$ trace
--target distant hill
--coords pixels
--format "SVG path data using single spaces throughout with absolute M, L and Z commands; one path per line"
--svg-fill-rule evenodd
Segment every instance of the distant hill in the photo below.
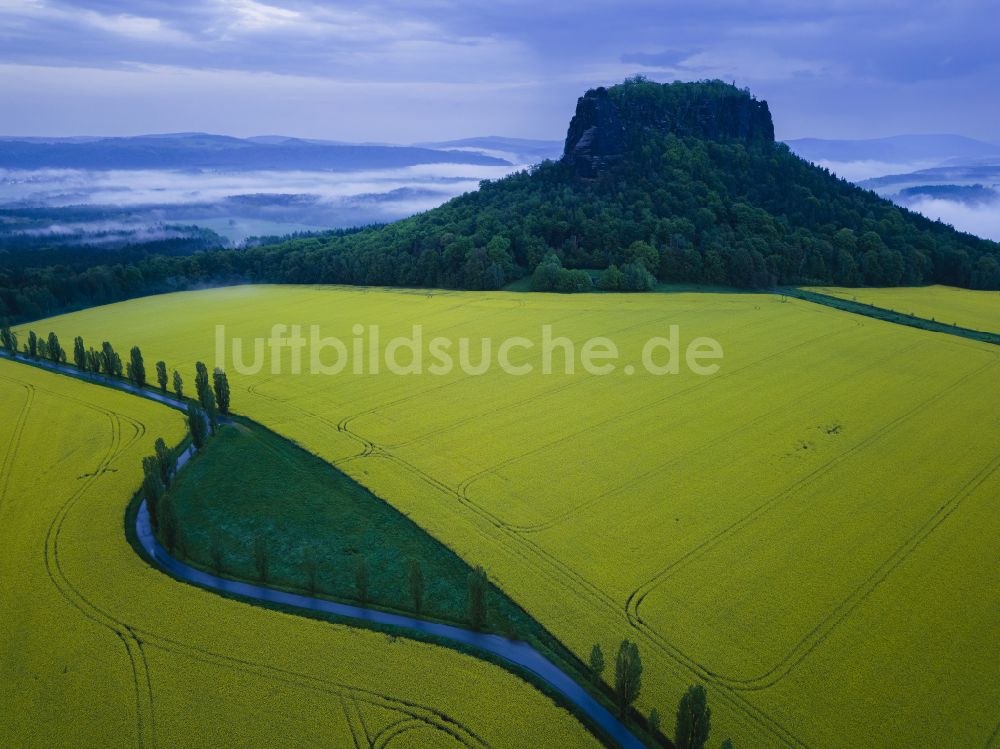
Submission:
M 562 141 L 513 138 L 498 136 L 483 136 L 447 141 L 416 143 L 415 146 L 435 149 L 456 149 L 474 151 L 513 161 L 519 164 L 533 164 L 548 159 L 557 159 L 562 155 Z
M 1000 185 L 1000 157 L 995 163 L 983 162 L 985 163 L 935 167 L 906 173 L 887 175 L 866 180 L 858 184 L 864 187 L 885 194 L 903 190 L 912 186 L 935 184 L 970 185 L 980 183 Z
M 592 89 L 579 99 L 560 158 L 488 183 L 433 209 L 395 223 L 352 232 L 329 233 L 241 250 L 215 250 L 183 258 L 155 257 L 128 266 L 90 268 L 83 272 L 56 266 L 0 276 L 0 316 L 15 320 L 158 291 L 229 282 L 334 283 L 395 286 L 498 289 L 529 274 L 534 290 L 589 291 L 596 270 L 602 290 L 649 290 L 657 281 L 766 288 L 779 284 L 896 286 L 935 283 L 978 288 L 1000 289 L 1000 244 L 963 233 L 900 207 L 797 156 L 784 144 L 776 142 L 768 103 L 721 81 L 661 84 L 637 78 L 612 87 Z
M 813 162 L 843 162 L 872 161 L 898 164 L 924 162 L 940 163 L 955 159 L 968 160 L 1000 155 L 1000 145 L 989 143 L 959 135 L 942 134 L 938 135 L 902 135 L 873 139 L 851 140 L 834 140 L 811 138 L 796 139 L 785 141 L 790 149 L 799 156 Z
M 497 288 L 525 274 L 535 274 L 535 288 L 587 289 L 590 277 L 572 269 L 608 269 L 605 288 L 648 288 L 655 280 L 761 288 L 777 284 L 814 283 L 887 286 L 931 282 L 988 288 L 1000 288 L 1000 246 L 922 217 L 843 180 L 795 155 L 787 145 L 774 142 L 772 118 L 766 102 L 721 81 L 663 84 L 637 79 L 613 87 L 590 90 L 578 102 L 560 159 L 488 184 L 426 213 L 381 228 L 327 241 L 291 242 L 272 248 L 279 255 L 293 254 L 321 280 L 348 283 L 477 288 Z M 928 154 L 929 142 L 923 136 L 898 138 L 897 153 L 912 156 L 918 145 Z M 841 157 L 864 155 L 862 147 L 838 152 Z
M 121 169 L 223 169 L 235 171 L 268 170 L 324 170 L 345 171 L 396 168 L 425 164 L 449 163 L 488 166 L 510 166 L 510 161 L 474 151 L 363 144 L 341 144 L 275 136 L 247 139 L 200 133 L 180 133 L 111 138 L 70 138 L 66 139 L 0 138 L 0 168 L 30 169 L 67 168 L 100 170 Z

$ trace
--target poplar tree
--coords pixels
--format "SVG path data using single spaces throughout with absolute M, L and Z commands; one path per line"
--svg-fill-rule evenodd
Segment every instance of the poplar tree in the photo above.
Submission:
M 130 353 L 130 366 L 131 374 L 129 379 L 138 387 L 144 387 L 146 383 L 146 374 L 143 357 L 139 346 L 132 346 Z
M 421 614 L 423 606 L 424 584 L 422 569 L 418 560 L 410 560 L 408 567 L 408 580 L 415 613 L 419 616 Z
M 229 415 L 230 395 L 230 389 L 226 373 L 221 368 L 215 368 L 213 372 L 213 388 L 215 397 L 220 413 L 224 415 Z
M 354 565 L 354 579 L 357 598 L 363 606 L 368 602 L 369 590 L 369 579 L 368 570 L 365 558 L 359 554 L 355 556 Z
M 469 623 L 473 630 L 480 631 L 486 623 L 487 607 L 486 597 L 487 591 L 487 579 L 485 571 L 481 566 L 477 566 L 468 576 L 468 613 Z
M 178 399 L 183 398 L 183 379 L 177 370 L 173 370 L 172 385 Z
M 209 380 L 207 368 L 203 362 L 200 361 L 196 363 L 196 371 L 195 384 L 197 397 L 201 407 L 207 411 L 209 410 L 209 398 L 213 397 L 209 384 Z
M 173 454 L 166 444 L 163 438 L 157 438 L 154 448 L 159 464 L 161 481 L 165 487 L 169 487 L 175 466 L 175 460 Z
M 189 403 L 187 407 L 187 420 L 195 449 L 201 449 L 205 441 L 207 434 L 206 418 L 204 412 L 193 403 Z
M 629 708 L 635 701 L 641 692 L 641 684 L 642 664 L 637 645 L 627 639 L 622 641 L 616 658 L 615 669 L 615 694 L 619 709 L 620 716 L 624 718 Z
M 55 363 L 64 363 L 66 360 L 65 352 L 60 343 L 56 332 L 49 332 L 47 339 L 46 350 L 48 358 Z
M 88 368 L 88 361 L 87 352 L 84 345 L 84 342 L 81 336 L 74 337 L 74 362 L 77 368 L 82 371 L 86 371 Z
M 0 344 L 12 357 L 16 357 L 18 353 L 18 341 L 17 336 L 9 327 L 5 326 L 0 330 Z
M 161 391 L 166 392 L 168 381 L 167 368 L 165 362 L 161 360 L 156 362 L 157 381 Z
M 144 478 L 142 488 L 143 496 L 146 502 L 152 528 L 155 532 L 159 532 L 159 502 L 164 492 L 164 487 L 161 481 L 159 461 L 156 456 L 147 456 L 142 459 Z
M 589 663 L 592 675 L 596 683 L 600 681 L 606 666 L 604 655 L 599 643 L 593 646 L 590 654 Z
M 691 685 L 681 699 L 678 706 L 674 741 L 677 749 L 703 749 L 709 737 L 711 718 L 711 710 L 707 704 L 707 696 L 705 688 L 701 685 Z

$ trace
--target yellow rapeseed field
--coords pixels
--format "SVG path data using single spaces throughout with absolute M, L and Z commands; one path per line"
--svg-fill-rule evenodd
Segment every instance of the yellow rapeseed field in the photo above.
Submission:
M 678 324 L 682 346 L 696 336 L 713 336 L 725 349 L 719 372 L 710 376 L 617 371 L 604 377 L 586 373 L 514 376 L 493 368 L 480 375 L 293 374 L 288 350 L 280 367 L 242 375 L 227 361 L 235 409 L 272 427 L 345 470 L 492 576 L 517 601 L 584 658 L 596 640 L 611 654 L 623 636 L 637 640 L 645 665 L 639 708 L 670 715 L 686 684 L 706 682 L 713 711 L 713 745 L 729 734 L 744 747 L 849 747 L 983 746 L 997 739 L 1000 716 L 1000 558 L 995 549 L 1000 530 L 1000 349 L 769 295 L 677 294 L 561 296 L 268 286 L 219 289 L 147 298 L 42 321 L 32 326 L 41 335 L 53 328 L 66 343 L 79 334 L 94 346 L 107 337 L 121 350 L 139 343 L 149 363 L 161 357 L 191 380 L 197 358 L 214 365 L 216 325 L 242 340 L 249 363 L 253 337 L 268 337 L 274 324 L 321 325 L 322 334 L 352 343 L 353 326 L 379 325 L 383 342 L 422 324 L 424 336 L 468 337 L 477 353 L 480 337 L 539 336 L 543 324 L 577 344 L 594 335 L 614 339 L 625 362 L 637 363 L 642 343 Z M 520 349 L 513 359 L 522 364 L 536 354 Z
M 985 332 L 1000 333 L 1000 291 L 977 291 L 939 285 L 923 287 L 859 288 L 825 287 L 804 287 L 808 290 L 859 302 L 943 323 Z
M 148 567 L 126 542 L 123 524 L 125 506 L 141 477 L 139 457 L 150 452 L 157 435 L 177 443 L 184 432 L 181 416 L 155 403 L 0 359 L 0 533 L 0 631 L 4 654 L 0 669 L 0 746 L 14 749 L 70 747 L 184 748 L 255 747 L 449 748 L 598 747 L 599 743 L 573 718 L 520 679 L 499 668 L 453 651 L 367 631 L 288 615 L 229 600 L 176 581 Z

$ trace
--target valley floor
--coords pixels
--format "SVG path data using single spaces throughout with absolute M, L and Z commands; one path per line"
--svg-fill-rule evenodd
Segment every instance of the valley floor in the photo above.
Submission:
M 472 564 L 482 564 L 506 592 L 583 659 L 596 641 L 610 654 L 624 636 L 638 641 L 645 666 L 639 709 L 669 715 L 687 684 L 705 682 L 713 710 L 713 744 L 730 734 L 740 747 L 989 746 L 998 736 L 1000 564 L 992 542 L 1000 533 L 1000 421 L 994 401 L 1000 382 L 1000 353 L 995 346 L 916 330 L 773 295 L 683 294 L 565 296 L 269 286 L 219 289 L 146 298 L 35 323 L 35 331 L 142 348 L 148 362 L 160 359 L 189 374 L 198 358 L 212 364 L 218 324 L 233 338 L 267 337 L 274 324 L 322 325 L 323 335 L 350 337 L 353 326 L 379 324 L 383 341 L 423 325 L 425 338 L 537 336 L 543 324 L 580 344 L 592 336 L 610 337 L 633 362 L 644 341 L 678 324 L 684 338 L 712 336 L 726 352 L 716 375 L 568 374 L 513 376 L 494 369 L 480 375 L 316 375 L 262 372 L 242 375 L 227 362 L 235 408 L 326 459 L 402 511 Z
M 7 652 L 0 681 L 0 745 L 15 747 L 217 747 L 256 746 L 447 747 L 600 746 L 573 717 L 520 679 L 498 667 L 448 649 L 251 606 L 177 582 L 145 564 L 125 540 L 124 508 L 141 479 L 140 458 L 151 453 L 156 436 L 176 444 L 184 432 L 182 416 L 162 405 L 0 359 L 0 404 L 8 416 L 0 427 L 0 610 Z

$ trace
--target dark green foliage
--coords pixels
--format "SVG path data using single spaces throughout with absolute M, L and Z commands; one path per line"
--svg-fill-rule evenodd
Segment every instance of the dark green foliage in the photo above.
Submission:
M 707 704 L 707 696 L 705 688 L 701 685 L 691 685 L 681 699 L 678 706 L 674 742 L 677 749 L 703 749 L 708 739 L 711 723 L 711 710 Z
M 82 337 L 78 336 L 74 338 L 74 363 L 77 368 L 82 371 L 88 370 L 88 361 L 87 352 Z
M 355 593 L 357 600 L 363 605 L 367 604 L 369 599 L 369 578 L 368 565 L 364 556 L 360 555 L 355 555 L 353 566 Z
M 217 409 L 214 395 L 211 389 L 207 389 L 205 396 L 207 405 L 204 411 L 207 418 L 210 433 L 214 434 L 218 427 L 218 409 Z
M 257 535 L 254 539 L 253 551 L 254 567 L 259 581 L 267 581 L 268 577 L 270 562 L 270 557 L 268 545 L 266 539 L 261 535 Z
M 108 341 L 103 341 L 100 355 L 100 371 L 109 376 L 118 377 L 122 377 L 122 363 L 119 355 Z
M 0 330 L 0 344 L 6 352 L 12 356 L 17 356 L 18 352 L 18 341 L 17 336 L 8 326 L 3 326 Z
M 614 692 L 620 715 L 624 717 L 632 704 L 639 696 L 641 689 L 641 676 L 643 668 L 637 645 L 627 639 L 622 641 L 616 657 L 615 668 L 615 679 Z
M 156 362 L 157 382 L 162 392 L 166 392 L 168 381 L 167 368 L 165 362 L 161 360 Z
M 195 449 L 201 449 L 205 442 L 207 435 L 207 419 L 205 413 L 193 403 L 189 403 L 187 407 L 186 416 L 193 443 Z
M 139 346 L 133 346 L 130 351 L 130 373 L 129 380 L 139 387 L 144 387 L 146 383 L 146 374 L 143 357 Z
M 170 552 L 174 552 L 178 545 L 180 531 L 173 501 L 170 497 L 164 497 L 160 503 L 158 512 L 159 516 L 159 538 L 164 547 Z
M 211 567 L 214 574 L 219 575 L 223 573 L 225 566 L 225 553 L 218 538 L 214 538 L 210 545 L 210 553 Z
M 196 364 L 195 386 L 198 400 L 202 408 L 209 412 L 210 405 L 214 405 L 214 399 L 209 382 L 209 377 L 206 365 L 199 360 Z
M 733 743 L 731 739 L 727 738 L 720 744 L 720 749 L 734 749 Z
M 51 361 L 57 363 L 64 363 L 66 359 L 65 351 L 61 345 L 56 333 L 50 332 L 47 337 L 46 345 L 45 349 L 47 358 Z
M 592 676 L 595 682 L 599 682 L 602 676 L 606 666 L 604 655 L 599 643 L 593 645 L 589 659 L 589 665 Z
M 162 438 L 157 438 L 154 447 L 157 460 L 159 464 L 160 479 L 165 487 L 169 487 L 172 476 L 175 468 L 176 462 L 172 452 L 167 446 L 165 442 Z
M 142 487 L 143 497 L 146 501 L 152 527 L 155 532 L 159 529 L 158 506 L 164 491 L 164 486 L 162 482 L 159 461 L 156 456 L 147 456 L 142 459 L 144 477 Z
M 183 398 L 183 379 L 177 370 L 174 370 L 172 377 L 172 385 L 177 398 Z
M 37 336 L 33 330 L 29 330 L 28 337 L 25 350 L 28 356 L 35 359 L 38 355 L 38 340 Z
M 419 616 L 423 610 L 424 581 L 422 569 L 420 562 L 416 560 L 410 560 L 408 563 L 408 580 L 411 598 L 412 598 L 414 612 Z
M 617 291 L 622 289 L 625 284 L 625 277 L 621 270 L 613 262 L 609 267 L 602 272 L 597 283 L 597 287 L 602 290 L 609 291 Z
M 256 536 L 267 537 L 270 549 L 269 582 L 274 585 L 300 591 L 310 589 L 307 555 L 318 563 L 318 593 L 342 601 L 358 601 L 354 559 L 366 559 L 368 603 L 408 614 L 415 609 L 409 578 L 412 561 L 418 561 L 423 587 L 420 616 L 464 626 L 467 621 L 467 586 L 469 569 L 463 560 L 397 510 L 319 458 L 277 436 L 253 426 L 250 431 L 226 425 L 176 477 L 169 491 L 183 529 L 188 560 L 211 571 L 213 544 L 220 545 L 226 557 L 226 574 L 249 581 L 258 579 L 250 549 Z M 501 592 L 490 589 L 491 616 L 536 644 L 552 642 L 548 635 Z M 294 491 L 289 490 L 289 475 L 294 477 Z
M 315 595 L 319 588 L 319 566 L 318 555 L 314 549 L 308 548 L 303 553 L 302 567 L 305 581 L 305 588 L 311 595 Z
M 612 155 L 583 170 L 574 158 L 552 162 L 491 182 L 436 209 L 390 225 L 351 232 L 335 232 L 238 250 L 219 250 L 182 257 L 159 255 L 138 258 L 126 265 L 106 265 L 80 270 L 58 265 L 20 271 L 0 287 L 0 299 L 12 320 L 35 319 L 53 311 L 216 282 L 342 283 L 346 284 L 491 289 L 530 274 L 540 290 L 569 292 L 589 289 L 590 275 L 577 271 L 640 264 L 659 281 L 759 288 L 779 284 L 892 285 L 934 282 L 974 288 L 1000 288 L 1000 244 L 965 234 L 897 206 L 793 155 L 785 145 L 773 142 L 768 108 L 745 92 L 718 81 L 664 85 L 632 79 L 589 97 L 613 103 L 623 124 Z M 645 286 L 643 274 L 635 275 L 627 286 Z
M 657 709 L 653 708 L 650 713 L 648 720 L 648 724 L 651 731 L 658 733 L 661 728 L 661 719 Z
M 533 291 L 553 291 L 563 293 L 574 293 L 592 291 L 593 285 L 590 274 L 583 270 L 572 270 L 564 268 L 560 259 L 556 254 L 550 253 L 537 266 L 531 278 L 531 287 Z
M 474 630 L 479 631 L 484 627 L 487 617 L 487 600 L 488 583 L 485 571 L 481 566 L 478 566 L 468 574 L 468 619 L 470 627 Z
M 213 370 L 213 386 L 214 396 L 218 406 L 219 412 L 224 415 L 229 415 L 230 395 L 230 390 L 228 380 L 224 371 L 218 367 Z
M 91 372 L 98 373 L 101 371 L 101 353 L 92 348 L 89 348 L 86 353 L 86 369 Z

